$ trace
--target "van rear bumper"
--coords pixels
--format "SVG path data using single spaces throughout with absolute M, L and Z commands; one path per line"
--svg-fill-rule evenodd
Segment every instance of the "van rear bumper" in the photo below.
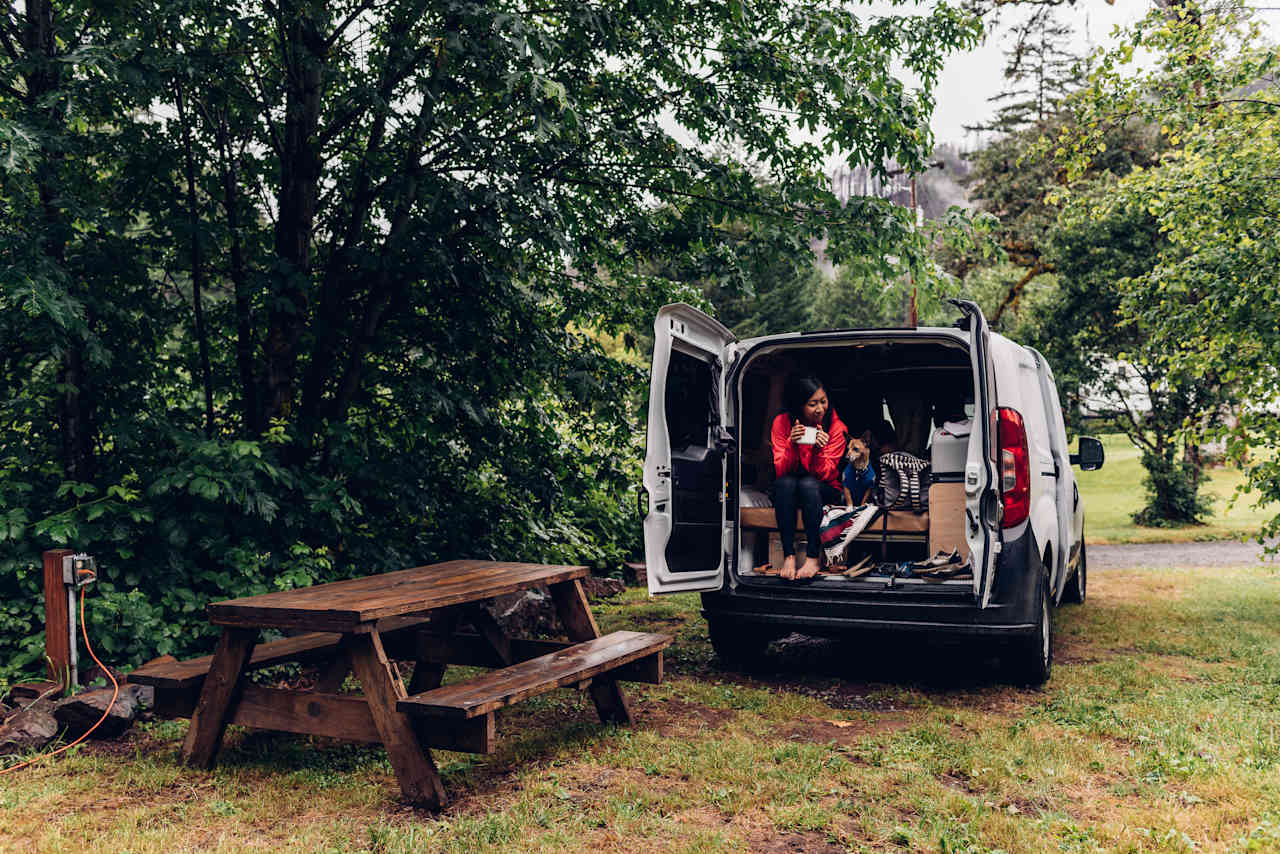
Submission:
M 798 632 L 823 636 L 850 634 L 867 631 L 904 632 L 944 635 L 1009 637 L 1030 634 L 1036 630 L 1036 623 L 1007 623 L 950 619 L 905 619 L 900 616 L 888 617 L 855 616 L 844 614 L 837 616 L 817 614 L 784 614 L 723 608 L 713 605 L 702 610 L 705 618 L 742 625 L 753 625 L 779 633 Z M 989 614 L 993 609 L 989 608 L 983 614 Z
M 702 596 L 703 614 L 708 620 L 753 627 L 775 635 L 792 631 L 829 637 L 868 631 L 893 631 L 939 635 L 1009 637 L 1033 633 L 1037 629 L 1036 584 L 1044 569 L 1028 525 L 1022 536 L 1005 541 L 997 562 L 996 583 L 991 603 L 986 609 L 979 607 L 970 588 L 951 587 L 947 589 L 914 587 L 870 592 L 847 592 L 825 585 L 821 587 L 783 582 L 768 585 L 739 583 Z

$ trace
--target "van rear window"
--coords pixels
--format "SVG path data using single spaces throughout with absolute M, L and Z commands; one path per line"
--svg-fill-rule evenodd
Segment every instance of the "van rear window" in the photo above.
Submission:
M 665 392 L 665 412 L 670 446 L 673 451 L 695 445 L 708 446 L 709 415 L 716 409 L 713 368 L 710 363 L 673 349 L 670 356 Z

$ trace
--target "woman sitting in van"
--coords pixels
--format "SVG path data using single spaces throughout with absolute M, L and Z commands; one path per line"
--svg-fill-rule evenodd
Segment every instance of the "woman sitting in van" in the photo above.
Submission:
M 784 389 L 785 410 L 777 415 L 772 423 L 771 442 L 775 468 L 774 503 L 784 558 L 780 573 L 783 579 L 811 578 L 818 574 L 821 543 L 819 532 L 824 504 L 838 504 L 841 500 L 839 465 L 846 449 L 847 428 L 830 405 L 827 393 L 821 381 L 811 376 L 796 375 L 789 378 Z M 797 508 L 802 515 L 806 537 L 806 561 L 797 571 L 794 541 Z

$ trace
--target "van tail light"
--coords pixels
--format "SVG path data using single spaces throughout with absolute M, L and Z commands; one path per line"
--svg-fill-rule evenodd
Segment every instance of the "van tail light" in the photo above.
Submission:
M 1003 507 L 1002 528 L 1012 528 L 1028 519 L 1030 507 L 1030 487 L 1029 452 L 1025 427 L 1021 414 L 1012 408 L 1002 407 L 997 410 L 998 467 L 1000 478 L 1000 490 Z

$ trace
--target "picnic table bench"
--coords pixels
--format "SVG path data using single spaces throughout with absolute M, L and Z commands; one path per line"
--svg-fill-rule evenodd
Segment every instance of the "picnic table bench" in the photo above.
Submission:
M 208 607 L 210 622 L 224 628 L 212 655 L 184 661 L 157 660 L 129 674 L 128 682 L 154 686 L 158 715 L 192 718 L 181 752 L 184 764 L 211 768 L 228 724 L 384 744 L 406 800 L 433 809 L 448 802 L 429 748 L 489 753 L 495 737 L 495 712 L 502 707 L 563 686 L 588 689 L 602 722 L 628 723 L 632 719 L 619 681 L 659 683 L 663 676 L 662 652 L 672 641 L 667 635 L 620 631 L 601 637 L 579 580 L 589 573 L 586 567 L 461 560 L 215 603 Z M 508 637 L 483 604 L 489 598 L 546 584 L 569 642 Z M 286 662 L 320 662 L 320 681 L 309 691 L 266 687 L 248 679 L 250 671 Z M 450 664 L 495 668 L 478 676 L 442 687 L 444 672 Z M 302 633 L 261 644 L 257 641 L 262 629 L 294 630 Z M 408 690 L 396 670 L 395 659 L 415 661 Z M 337 693 L 349 672 L 360 682 L 361 694 Z M 469 622 L 475 632 L 458 631 Z

